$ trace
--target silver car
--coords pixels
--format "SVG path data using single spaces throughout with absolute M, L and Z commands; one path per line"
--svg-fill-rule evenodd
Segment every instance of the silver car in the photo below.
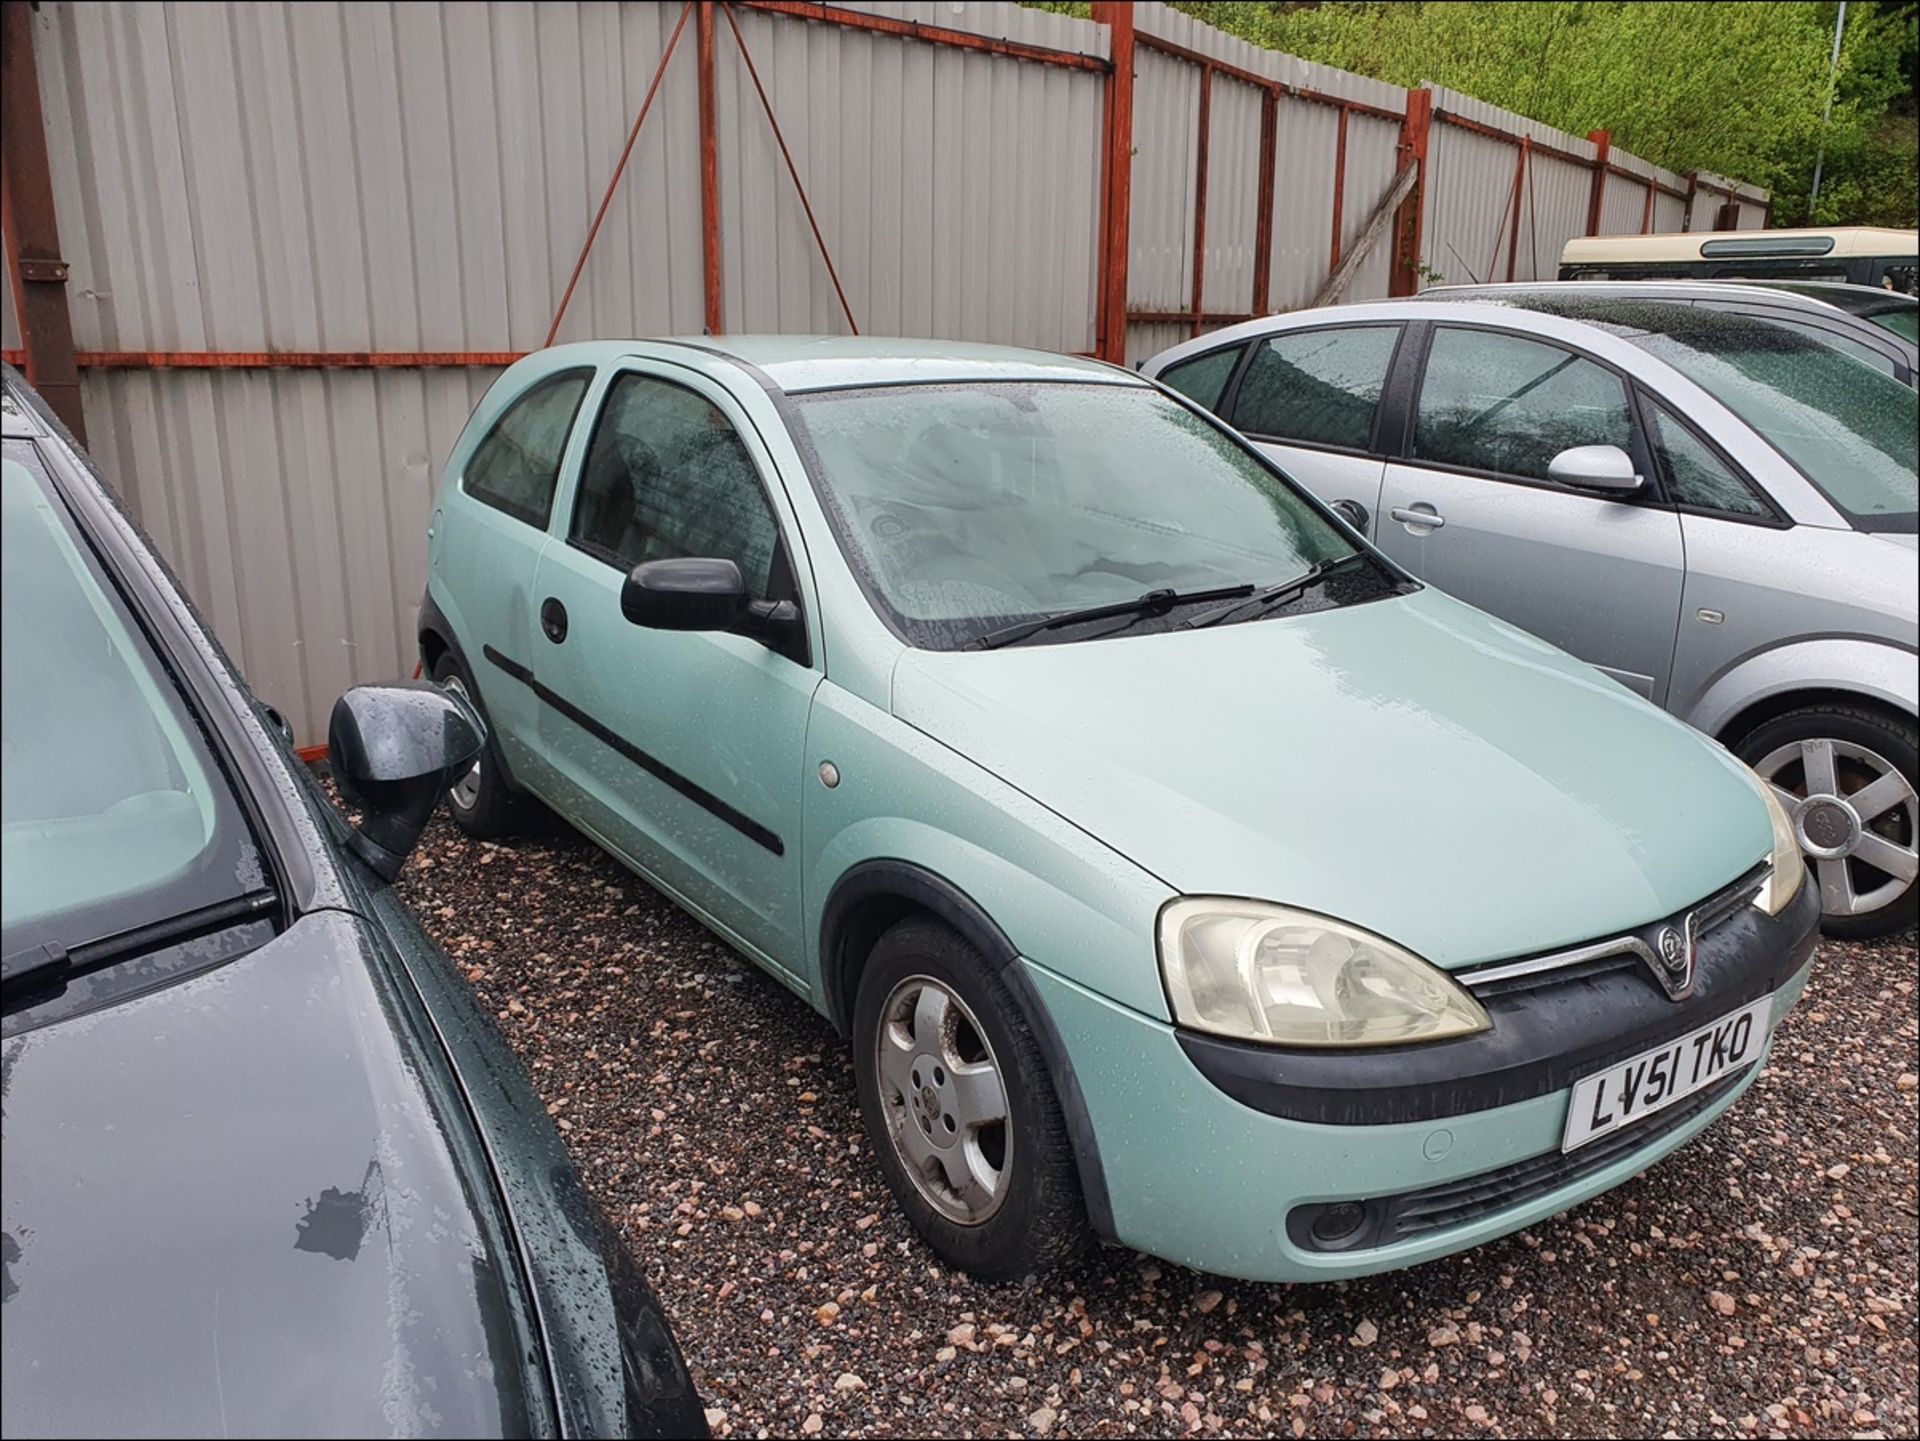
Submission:
M 1596 296 L 1527 295 L 1506 302 L 1397 300 L 1271 316 L 1212 333 L 1154 356 L 1141 370 L 1221 414 L 1413 573 L 1560 646 L 1728 745 L 1780 788 L 1820 883 L 1828 933 L 1871 937 L 1913 924 L 1916 914 L 1920 692 L 1915 391 L 1830 347 L 1766 322 L 1694 307 Z

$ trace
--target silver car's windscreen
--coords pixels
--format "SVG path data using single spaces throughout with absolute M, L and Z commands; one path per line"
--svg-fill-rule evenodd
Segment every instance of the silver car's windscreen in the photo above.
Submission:
M 1743 325 L 1699 330 L 1684 328 L 1628 336 L 1638 345 L 1672 365 L 1735 412 L 1789 460 L 1861 530 L 1912 531 L 1920 508 L 1920 442 L 1920 395 L 1906 385 L 1831 348 L 1775 326 Z
M 1354 545 L 1290 486 L 1219 428 L 1156 390 L 1136 385 L 1025 381 L 911 385 L 795 394 L 796 432 L 849 562 L 896 631 L 914 645 L 943 650 L 966 645 L 998 626 L 1044 615 L 1132 600 L 1150 589 L 1190 590 L 1285 581 L 1317 562 L 1349 555 Z

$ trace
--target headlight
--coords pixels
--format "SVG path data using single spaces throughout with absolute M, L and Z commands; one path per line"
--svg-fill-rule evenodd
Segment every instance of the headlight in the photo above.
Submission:
M 1438 969 L 1389 941 L 1336 920 L 1256 901 L 1198 897 L 1171 902 L 1160 912 L 1158 949 L 1173 1016 L 1180 1025 L 1234 1038 L 1297 1046 L 1373 1046 L 1459 1037 L 1490 1028 L 1487 1016 L 1474 999 Z
M 1754 772 L 1752 778 L 1767 808 L 1772 830 L 1771 870 L 1754 902 L 1768 915 L 1778 915 L 1793 899 L 1803 882 L 1806 870 L 1797 835 L 1783 803 L 1771 784 Z

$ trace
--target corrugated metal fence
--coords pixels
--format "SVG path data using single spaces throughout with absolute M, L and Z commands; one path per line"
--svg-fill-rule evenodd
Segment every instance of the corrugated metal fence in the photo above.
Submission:
M 1156 4 L 1096 7 L 1098 24 L 988 0 L 824 5 L 781 0 L 686 6 L 630 3 L 144 4 L 43 3 L 30 23 L 89 444 L 257 688 L 316 741 L 333 697 L 353 682 L 408 672 L 436 467 L 500 364 L 543 342 L 644 97 L 656 93 L 567 307 L 559 338 L 731 330 L 844 331 L 849 310 L 863 332 L 1002 341 L 1134 360 L 1210 324 L 1310 302 L 1405 165 L 1425 156 L 1422 186 L 1350 281 L 1349 299 L 1412 290 L 1422 278 L 1550 274 L 1569 235 L 1764 223 L 1765 195 L 1712 176 L 1681 177 L 1439 88 L 1410 92 L 1247 45 Z M 1113 53 L 1131 46 L 1131 131 L 1117 131 Z M 5 348 L 19 351 L 17 234 L 9 231 Z M 1126 225 L 1109 223 L 1108 200 L 1131 182 Z

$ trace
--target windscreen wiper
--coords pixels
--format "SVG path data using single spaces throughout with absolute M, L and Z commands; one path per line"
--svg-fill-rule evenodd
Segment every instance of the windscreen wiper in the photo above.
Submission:
M 1065 611 L 1014 624 L 986 633 L 972 643 L 977 649 L 991 649 L 1015 643 L 1041 632 L 1079 623 L 1126 616 L 1142 616 L 1163 614 L 1180 605 L 1221 599 L 1250 597 L 1255 589 L 1251 582 L 1229 586 L 1183 592 L 1169 588 L 1155 589 L 1131 600 Z
M 1349 567 L 1356 561 L 1374 562 L 1370 552 L 1356 551 L 1345 556 L 1317 561 L 1304 572 L 1290 580 L 1270 586 L 1243 600 L 1192 617 L 1182 623 L 1180 628 L 1202 628 L 1217 624 L 1242 611 L 1249 611 L 1249 618 L 1261 614 L 1285 601 L 1295 599 L 1334 574 Z
M 8 954 L 0 961 L 0 993 L 9 999 L 59 986 L 73 973 L 91 970 L 259 917 L 276 909 L 280 898 L 272 889 L 262 889 L 68 948 L 56 942 L 43 943 Z

